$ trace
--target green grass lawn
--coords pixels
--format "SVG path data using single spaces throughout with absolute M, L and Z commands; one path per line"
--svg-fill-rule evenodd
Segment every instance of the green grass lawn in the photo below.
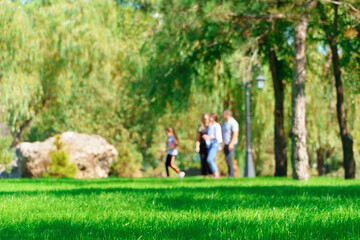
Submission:
M 30 179 L 0 180 L 0 239 L 179 239 L 341 239 L 360 239 L 360 180 L 348 181 L 340 179 L 317 178 L 304 182 L 297 182 L 290 179 L 261 178 L 253 179 L 203 179 L 199 178 L 171 179 L 122 179 L 112 178 L 99 180 L 41 179 L 36 180 Z

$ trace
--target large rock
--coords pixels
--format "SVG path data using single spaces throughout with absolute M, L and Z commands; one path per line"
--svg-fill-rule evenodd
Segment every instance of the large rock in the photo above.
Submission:
M 116 158 L 118 154 L 117 150 L 104 139 L 102 137 L 95 135 L 89 135 L 72 132 L 66 132 L 61 135 L 61 140 L 65 145 L 64 149 L 68 154 L 71 162 L 75 163 L 79 170 L 75 177 L 79 179 L 88 178 L 107 178 L 110 170 L 109 166 Z M 37 142 L 31 143 L 27 142 L 21 143 L 17 146 L 16 151 L 17 156 L 21 162 L 20 175 L 22 177 L 28 177 L 37 178 L 42 176 L 50 163 L 50 152 L 56 150 L 54 145 L 55 137 L 51 137 L 43 142 Z

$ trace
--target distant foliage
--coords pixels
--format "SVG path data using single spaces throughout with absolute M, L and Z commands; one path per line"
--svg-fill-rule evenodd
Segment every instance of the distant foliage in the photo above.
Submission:
M 261 91 L 251 88 L 251 115 L 252 143 L 256 157 L 256 171 L 258 175 L 272 175 L 274 171 L 274 90 L 265 50 L 259 47 L 269 26 L 268 22 L 250 21 L 249 25 L 240 19 L 230 17 L 231 13 L 242 14 L 291 13 L 291 9 L 277 8 L 288 1 L 202 1 L 196 0 L 146 1 L 83 0 L 71 1 L 0 1 L 0 100 L 1 118 L 11 129 L 13 136 L 23 130 L 19 140 L 32 142 L 45 139 L 58 133 L 71 130 L 84 133 L 101 135 L 117 148 L 119 157 L 112 166 L 112 175 L 117 176 L 161 176 L 164 172 L 164 154 L 160 151 L 166 141 L 165 127 L 172 126 L 177 130 L 180 140 L 179 155 L 175 162 L 182 170 L 200 168 L 194 151 L 196 134 L 202 111 L 221 113 L 226 108 L 232 109 L 240 127 L 240 135 L 235 157 L 239 161 L 240 173 L 243 168 L 245 151 L 245 124 L 244 81 L 251 79 L 255 65 L 260 66 L 266 79 L 266 87 Z M 319 157 L 324 160 L 324 168 L 330 163 L 330 172 L 337 171 L 343 158 L 336 114 L 336 94 L 332 79 L 331 56 L 315 13 L 309 25 L 309 39 L 307 49 L 308 56 L 306 94 L 306 104 L 309 161 L 311 168 L 316 169 Z M 348 125 L 354 139 L 355 159 L 360 167 L 360 94 L 360 54 L 360 19 L 359 14 L 340 12 L 343 16 L 339 26 L 339 44 L 342 50 L 342 66 Z M 283 33 L 274 37 L 278 57 L 289 72 L 285 84 L 284 108 L 285 114 L 285 137 L 290 130 L 291 82 L 293 58 L 293 24 L 280 21 Z M 58 150 L 52 154 L 53 164 L 61 166 L 70 165 L 66 153 Z M 0 141 L 0 161 L 9 161 L 13 153 Z M 221 172 L 227 171 L 222 153 L 218 153 L 218 161 Z M 324 149 L 334 149 L 331 154 L 321 154 Z M 354 2 L 354 6 L 360 9 L 360 4 Z M 288 142 L 288 154 L 292 150 Z
M 136 8 L 131 4 L 125 4 L 112 0 L 47 1 L 47 5 L 40 1 L 29 1 L 23 4 L 18 1 L 0 1 L 0 27 L 1 36 L 0 47 L 0 72 L 1 76 L 0 101 L 0 108 L 4 114 L 3 119 L 11 128 L 13 136 L 23 130 L 19 140 L 32 142 L 45 139 L 55 134 L 70 130 L 90 134 L 98 134 L 105 138 L 121 151 L 123 144 L 129 144 L 134 151 L 144 150 L 151 141 L 143 134 L 145 128 L 154 121 L 146 115 L 148 111 L 148 100 L 141 95 L 133 92 L 138 88 L 135 82 L 143 77 L 144 63 L 148 58 L 140 53 L 144 42 L 149 39 L 157 27 L 158 20 L 151 14 Z M 142 165 L 141 159 L 138 163 L 138 170 Z
M 50 158 L 51 164 L 48 166 L 48 170 L 47 175 L 53 177 L 59 178 L 61 177 L 70 178 L 74 178 L 78 170 L 76 164 L 70 163 L 70 161 L 68 155 L 63 148 L 64 144 L 61 140 L 60 136 L 58 135 L 57 134 L 54 144 L 57 150 L 54 151 L 50 153 Z
M 110 166 L 111 170 L 111 175 L 121 177 L 141 177 L 142 173 L 140 169 L 143 159 L 141 154 L 135 147 L 130 144 L 128 144 L 124 143 L 118 147 L 118 152 L 119 154 L 117 158 L 114 163 Z
M 0 137 L 0 164 L 5 164 L 11 162 L 14 156 L 14 154 L 13 150 L 10 149 L 11 141 L 12 143 L 12 138 L 9 136 L 5 137 Z

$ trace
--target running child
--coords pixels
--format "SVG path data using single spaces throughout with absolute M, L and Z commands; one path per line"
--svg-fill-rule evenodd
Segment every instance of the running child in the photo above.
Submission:
M 177 135 L 175 130 L 171 127 L 170 127 L 166 129 L 166 133 L 168 138 L 168 153 L 165 166 L 166 168 L 167 177 L 169 177 L 169 166 L 177 172 L 179 178 L 183 178 L 185 176 L 185 172 L 179 171 L 181 170 L 174 165 L 174 161 L 176 157 L 178 154 L 178 144 L 179 144 Z

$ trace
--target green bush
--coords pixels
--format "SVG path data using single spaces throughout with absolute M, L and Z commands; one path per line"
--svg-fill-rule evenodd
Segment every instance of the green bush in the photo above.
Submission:
M 78 170 L 76 165 L 70 162 L 69 158 L 67 154 L 63 149 L 64 145 L 65 144 L 61 141 L 60 136 L 57 135 L 53 145 L 58 149 L 50 153 L 50 159 L 51 163 L 48 167 L 47 169 L 48 171 L 46 175 L 59 178 L 62 177 L 70 178 L 74 178 Z
M 12 160 L 14 156 L 14 152 L 10 148 L 12 141 L 12 137 L 10 136 L 6 137 L 0 137 L 0 164 L 6 164 L 12 161 Z
M 117 158 L 114 162 L 111 166 L 110 165 L 111 171 L 110 175 L 114 176 L 123 177 L 141 177 L 142 173 L 140 169 L 141 168 L 143 159 L 141 153 L 139 153 L 134 145 L 129 143 L 122 143 L 118 148 L 118 152 L 119 154 Z

